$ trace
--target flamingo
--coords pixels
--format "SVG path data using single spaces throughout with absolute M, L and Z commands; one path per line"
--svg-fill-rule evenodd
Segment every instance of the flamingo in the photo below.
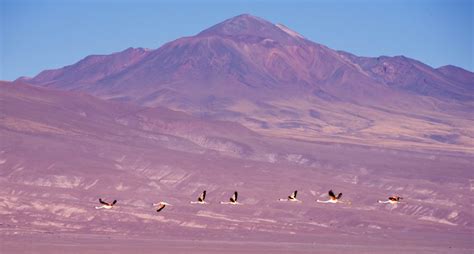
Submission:
M 342 193 L 340 193 L 336 196 L 332 190 L 329 190 L 328 194 L 330 198 L 330 199 L 325 201 L 319 200 L 317 200 L 317 202 L 322 203 L 336 203 L 341 202 L 340 200 L 342 196 Z
M 299 191 L 295 190 L 287 199 L 279 199 L 279 201 L 288 201 L 297 202 L 301 202 L 296 198 L 297 194 L 297 192 Z
M 192 201 L 189 203 L 194 204 L 207 204 L 207 202 L 205 202 L 206 194 L 206 190 L 204 190 L 198 198 L 198 201 Z
M 104 201 L 100 198 L 99 197 L 99 202 L 103 205 L 101 206 L 96 206 L 95 209 L 111 209 L 117 202 L 117 200 L 115 200 L 111 203 L 106 202 Z
M 241 204 L 237 202 L 238 194 L 238 193 L 236 190 L 230 199 L 230 202 L 219 202 L 222 204 L 229 204 L 236 205 Z
M 172 205 L 166 202 L 160 201 L 162 202 L 156 203 L 154 203 L 153 206 L 158 206 L 157 210 L 156 211 L 156 212 L 160 212 L 161 211 L 167 206 L 172 206 Z
M 378 203 L 388 204 L 386 203 L 393 204 L 397 204 L 401 202 L 402 197 L 398 196 L 392 196 L 388 197 L 388 199 L 384 201 L 380 200 L 379 199 Z

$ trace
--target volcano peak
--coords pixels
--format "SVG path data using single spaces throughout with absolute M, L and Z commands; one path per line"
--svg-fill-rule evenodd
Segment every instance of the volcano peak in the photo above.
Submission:
M 199 33 L 198 36 L 213 36 L 238 37 L 246 36 L 251 37 L 255 37 L 268 38 L 273 40 L 282 42 L 294 40 L 296 37 L 286 31 L 279 26 L 261 18 L 248 14 L 242 14 L 226 20 Z M 302 36 L 298 36 L 298 38 L 302 38 Z

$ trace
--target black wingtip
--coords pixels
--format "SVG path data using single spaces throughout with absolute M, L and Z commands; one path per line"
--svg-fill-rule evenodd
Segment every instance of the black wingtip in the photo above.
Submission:
M 108 205 L 108 203 L 104 201 L 100 198 L 99 197 L 99 201 L 101 204 Z
M 158 212 L 162 211 L 165 207 L 165 205 L 164 205 L 160 207 L 155 211 Z

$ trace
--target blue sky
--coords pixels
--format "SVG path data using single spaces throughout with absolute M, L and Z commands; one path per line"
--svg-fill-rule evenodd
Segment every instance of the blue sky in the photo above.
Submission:
M 143 47 L 155 49 L 167 42 L 183 36 L 193 35 L 206 28 L 236 15 L 247 13 L 264 18 L 274 23 L 282 23 L 310 39 L 334 49 L 344 50 L 361 56 L 403 55 L 422 61 L 434 67 L 451 64 L 473 71 L 473 0 L 373 0 L 269 1 L 258 1 L 207 0 L 203 1 L 97 0 L 0 0 L 0 80 L 12 80 L 22 76 L 34 76 L 42 70 L 56 68 L 71 64 L 91 54 L 106 54 L 123 50 L 128 47 Z

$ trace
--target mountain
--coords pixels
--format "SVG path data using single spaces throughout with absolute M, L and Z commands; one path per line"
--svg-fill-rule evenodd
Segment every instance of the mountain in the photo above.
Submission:
M 418 61 L 401 56 L 391 57 L 384 56 L 375 58 L 362 57 L 358 57 L 346 52 L 341 51 L 339 52 L 359 66 L 375 80 L 381 83 L 398 88 L 413 92 L 413 93 L 441 98 L 459 100 L 468 100 L 472 101 L 474 92 L 474 82 L 472 78 L 474 74 L 457 67 L 451 68 L 447 67 L 435 69 Z M 460 75 L 462 78 L 455 78 Z
M 208 89 L 231 89 L 241 92 L 271 91 L 276 89 L 296 93 L 311 91 L 329 90 L 330 94 L 337 97 L 348 95 L 348 90 L 353 95 L 364 92 L 370 94 L 370 88 L 382 93 L 388 89 L 379 83 L 390 85 L 422 95 L 445 96 L 468 99 L 472 99 L 472 80 L 451 80 L 449 75 L 409 58 L 403 57 L 380 57 L 376 58 L 360 57 L 341 51 L 336 51 L 308 40 L 283 25 L 275 25 L 260 18 L 245 14 L 225 21 L 201 32 L 195 36 L 182 38 L 166 44 L 157 50 L 130 49 L 107 56 L 90 56 L 73 65 L 58 70 L 44 71 L 29 81 L 30 83 L 67 89 L 76 89 L 108 93 L 117 93 L 130 100 L 140 100 L 139 96 L 149 95 L 167 88 L 182 92 L 183 87 L 188 90 L 204 88 Z M 153 98 L 142 98 L 142 103 L 148 102 Z M 221 92 L 229 97 L 227 90 Z M 371 95 L 385 95 L 375 93 Z
M 38 86 L 89 93 L 104 99 L 124 101 L 143 106 L 161 106 L 211 119 L 234 121 L 261 134 L 281 137 L 359 144 L 427 147 L 463 151 L 470 151 L 469 144 L 474 141 L 473 118 L 469 116 L 473 106 L 474 96 L 473 73 L 454 67 L 446 67 L 435 69 L 416 60 L 401 56 L 393 57 L 359 57 L 343 51 L 337 51 L 307 39 L 283 25 L 271 23 L 260 18 L 245 14 L 224 21 L 193 36 L 180 38 L 154 50 L 136 49 L 131 48 L 111 55 L 89 56 L 75 64 L 55 70 L 47 70 L 32 78 L 21 78 L 20 81 Z
M 312 91 L 324 94 L 325 90 L 339 89 L 339 96 L 352 96 L 363 91 L 370 93 L 368 88 L 383 91 L 383 87 L 377 86 L 356 68 L 339 56 L 338 53 L 326 47 L 307 40 L 288 29 L 249 15 L 240 15 L 208 29 L 195 36 L 183 38 L 171 42 L 156 50 L 142 54 L 134 53 L 144 58 L 129 57 L 131 51 L 141 52 L 141 49 L 131 49 L 108 56 L 97 56 L 89 57 L 74 65 L 58 70 L 46 71 L 29 81 L 30 83 L 64 89 L 83 90 L 104 96 L 114 95 L 129 100 L 151 104 L 165 96 L 161 95 L 172 92 L 179 94 L 187 93 L 184 97 L 188 99 L 202 100 L 211 95 L 236 99 L 244 95 L 259 98 L 269 93 L 278 95 L 288 91 L 292 95 L 310 92 Z M 88 75 L 88 65 L 93 70 L 99 70 L 95 65 L 110 66 L 108 72 L 97 71 L 104 75 L 99 78 L 92 72 L 93 78 L 83 80 Z M 90 63 L 89 58 L 102 60 Z M 354 88 L 356 82 L 365 84 Z M 117 64 L 116 58 L 123 60 Z M 356 79 L 350 83 L 348 79 Z M 204 89 L 209 92 L 203 94 Z M 66 82 L 68 87 L 63 86 Z
M 468 84 L 473 84 L 474 77 L 474 73 L 468 71 L 458 67 L 451 65 L 446 65 L 436 69 L 440 72 L 447 78 L 459 82 L 457 83 Z
M 236 123 L 211 120 L 163 108 L 149 108 L 121 102 L 102 100 L 87 94 L 36 87 L 21 83 L 0 82 L 0 209 L 0 237 L 2 253 L 38 252 L 43 253 L 90 253 L 105 248 L 104 253 L 131 253 L 130 246 L 138 246 L 144 254 L 159 251 L 184 253 L 195 247 L 198 253 L 223 253 L 231 245 L 236 252 L 259 253 L 263 250 L 295 249 L 302 253 L 312 253 L 315 248 L 330 251 L 335 248 L 356 248 L 355 253 L 392 250 L 405 253 L 438 252 L 462 253 L 470 250 L 473 226 L 472 208 L 465 203 L 470 197 L 471 183 L 468 179 L 472 170 L 472 156 L 460 152 L 380 148 L 362 145 L 343 145 L 330 142 L 311 142 L 260 135 Z M 315 199 L 326 199 L 329 188 L 344 193 L 343 200 L 349 203 L 326 205 L 316 203 Z M 377 200 L 394 194 L 405 196 L 404 203 L 395 206 L 378 204 Z M 119 201 L 113 210 L 95 210 L 99 198 Z M 235 190 L 239 191 L 240 206 L 219 205 Z M 190 205 L 205 188 L 209 205 Z M 164 200 L 173 204 L 158 214 L 150 204 Z M 276 201 L 289 195 L 296 188 L 300 203 Z

